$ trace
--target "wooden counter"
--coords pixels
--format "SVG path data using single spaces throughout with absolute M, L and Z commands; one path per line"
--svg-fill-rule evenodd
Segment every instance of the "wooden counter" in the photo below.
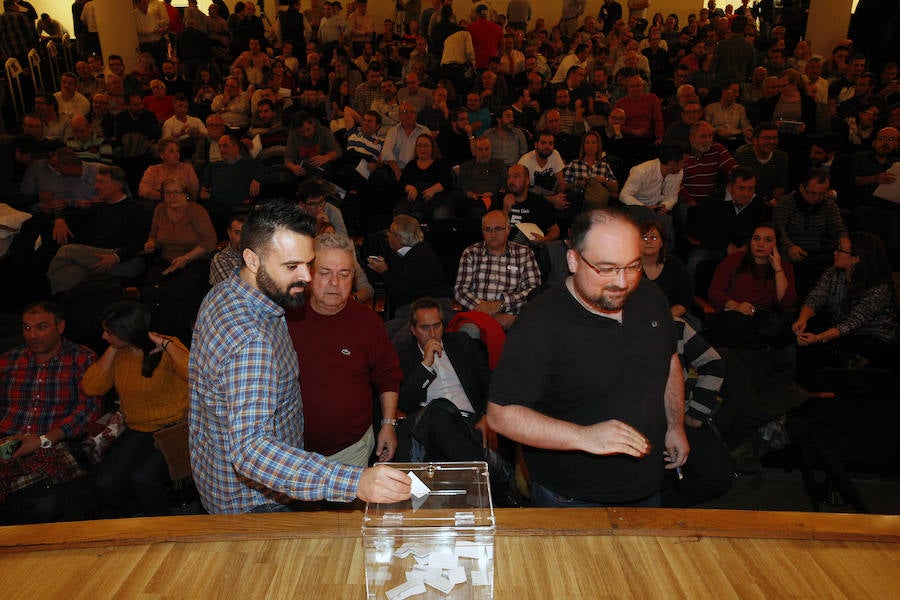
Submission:
M 629 509 L 498 509 L 495 554 L 495 599 L 631 598 L 871 598 L 880 600 L 900 597 L 900 516 L 699 510 Z M 365 598 L 365 583 L 359 511 L 314 513 L 146 518 L 0 528 L 0 580 L 5 598 L 244 598 Z

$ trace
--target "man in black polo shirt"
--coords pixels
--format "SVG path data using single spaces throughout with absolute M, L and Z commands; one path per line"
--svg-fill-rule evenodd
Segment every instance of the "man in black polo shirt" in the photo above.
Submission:
M 659 290 L 641 278 L 639 230 L 622 214 L 604 209 L 580 214 L 572 224 L 572 249 L 567 252 L 568 269 L 574 274 L 564 284 L 546 291 L 530 302 L 509 335 L 489 391 L 488 423 L 493 430 L 525 445 L 525 457 L 532 479 L 532 500 L 536 505 L 561 507 L 611 505 L 658 506 L 663 467 L 675 469 L 684 465 L 690 449 L 684 431 L 683 378 L 674 340 L 673 324 L 666 300 Z

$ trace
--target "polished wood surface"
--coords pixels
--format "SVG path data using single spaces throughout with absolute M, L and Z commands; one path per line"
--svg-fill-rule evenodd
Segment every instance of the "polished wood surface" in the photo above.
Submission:
M 888 516 L 700 510 L 612 509 L 498 509 L 495 549 L 495 598 L 828 598 L 900 598 L 900 517 Z M 132 519 L 0 528 L 0 578 L 6 598 L 365 598 L 365 587 L 360 512 L 334 512 Z

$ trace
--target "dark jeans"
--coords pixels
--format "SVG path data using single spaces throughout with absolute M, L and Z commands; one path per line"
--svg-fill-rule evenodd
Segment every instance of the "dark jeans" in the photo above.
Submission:
M 661 504 L 660 493 L 656 492 L 647 497 L 632 501 L 610 503 L 590 502 L 560 495 L 536 482 L 531 483 L 532 505 L 536 507 L 568 508 L 587 507 L 604 507 L 617 506 L 658 508 Z
M 127 516 L 131 516 L 140 513 L 150 516 L 166 515 L 170 512 L 166 486 L 169 477 L 167 464 L 163 455 L 155 445 L 152 432 L 140 432 L 127 428 L 111 447 L 98 467 L 95 477 L 95 489 L 102 502 Z

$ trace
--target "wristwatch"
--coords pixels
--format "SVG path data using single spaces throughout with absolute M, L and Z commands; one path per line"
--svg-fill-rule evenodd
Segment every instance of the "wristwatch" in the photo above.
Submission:
M 40 439 L 40 447 L 43 449 L 47 449 L 52 447 L 53 443 L 46 435 L 41 435 L 39 439 Z
M 398 423 L 396 419 L 386 419 L 386 418 L 381 420 L 381 424 L 382 426 L 386 425 L 390 425 L 396 427 Z

